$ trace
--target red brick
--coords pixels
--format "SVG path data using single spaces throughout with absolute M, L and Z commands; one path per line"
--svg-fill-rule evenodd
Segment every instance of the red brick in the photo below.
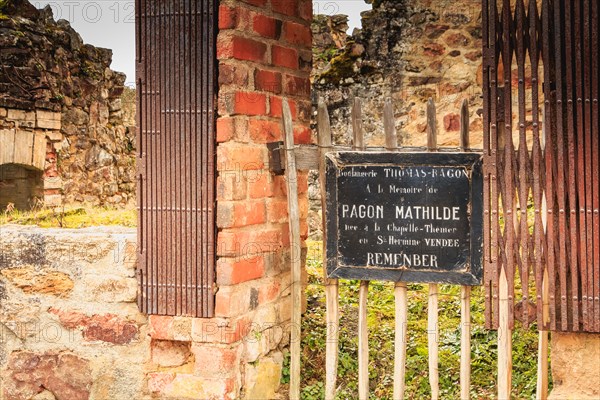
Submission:
M 263 255 L 249 258 L 245 257 L 240 259 L 224 258 L 220 258 L 217 262 L 217 281 L 219 285 L 233 285 L 261 278 L 264 274 L 265 268 Z
M 281 176 L 274 176 L 273 179 L 273 197 L 287 197 L 287 182 L 285 176 L 279 175 Z
M 276 228 L 267 228 L 269 229 L 235 230 L 225 230 L 218 233 L 217 250 L 219 256 L 229 256 L 242 255 L 243 252 L 246 257 L 249 251 L 252 254 L 275 251 L 281 248 L 282 243 L 281 230 Z
M 307 193 L 308 191 L 308 173 L 304 172 L 298 172 L 298 193 L 300 194 Z
M 234 207 L 234 215 L 233 213 L 234 222 L 233 226 L 236 227 L 260 224 L 266 222 L 266 208 L 263 201 L 245 201 L 236 203 Z
M 299 16 L 303 19 L 310 22 L 313 18 L 313 4 L 312 0 L 300 0 L 299 12 Z
M 234 36 L 232 37 L 220 37 L 217 42 L 217 58 L 220 59 L 234 58 L 240 60 L 264 62 L 267 50 L 267 44 L 251 39 L 239 36 Z
M 298 54 L 296 50 L 281 46 L 277 45 L 272 45 L 272 65 L 298 70 L 299 66 Z
M 298 45 L 309 47 L 312 45 L 312 35 L 310 27 L 294 22 L 290 21 L 286 21 L 284 25 L 284 38 L 287 42 Z
M 309 229 L 308 222 L 305 220 L 301 220 L 300 223 L 300 236 L 302 240 L 307 240 L 308 238 L 308 233 Z
M 225 285 L 220 286 L 215 299 L 215 316 L 219 317 L 230 318 L 246 314 L 253 309 L 252 308 L 257 300 L 257 292 L 253 300 L 253 293 L 258 291 L 247 284 L 240 284 L 231 286 Z M 244 336 L 242 332 L 236 332 L 236 341 L 238 336 Z
M 217 142 L 225 142 L 231 140 L 234 134 L 235 130 L 234 118 L 219 118 L 217 121 L 217 129 L 216 136 Z
M 312 61 L 313 59 L 313 55 L 311 50 L 304 50 L 299 52 L 299 70 L 305 72 L 310 73 L 312 70 L 313 65 Z
M 255 14 L 252 20 L 252 28 L 254 32 L 261 36 L 272 39 L 276 39 L 280 37 L 281 33 L 282 25 L 282 21 L 260 14 Z
M 254 81 L 256 90 L 262 90 L 280 94 L 282 90 L 282 77 L 280 73 L 276 72 L 268 71 L 257 69 L 255 73 Z
M 272 10 L 275 12 L 283 14 L 290 16 L 296 16 L 298 15 L 297 11 L 298 7 L 298 0 L 271 0 Z
M 267 143 L 282 140 L 281 121 L 273 121 L 265 120 L 251 119 L 249 122 L 249 132 L 250 138 L 253 142 L 258 143 Z
M 247 177 L 246 171 L 263 169 L 264 165 L 264 161 L 265 149 L 262 147 L 256 147 L 237 145 L 238 146 L 226 145 L 220 145 L 217 150 L 217 169 L 220 171 L 232 171 Z
M 237 16 L 236 9 L 223 5 L 219 6 L 219 19 L 218 23 L 219 29 L 230 29 L 235 27 L 237 23 Z
M 259 294 L 258 301 L 260 305 L 265 304 L 273 301 L 277 299 L 281 293 L 281 282 L 277 277 L 266 284 L 261 285 L 259 288 Z
M 246 7 L 238 7 L 237 14 L 237 24 L 236 28 L 238 32 L 251 33 L 252 31 L 252 18 L 255 13 Z
M 172 332 L 174 318 L 172 316 L 168 316 L 150 315 L 149 318 L 150 332 L 149 334 L 152 339 L 167 340 L 173 340 L 173 330 Z
M 218 81 L 220 86 L 229 85 L 234 85 L 243 87 L 247 86 L 248 82 L 248 69 L 244 66 L 237 63 L 236 65 L 228 64 L 222 61 L 219 66 L 219 74 Z
M 246 116 L 237 116 L 233 117 L 222 117 L 217 120 L 217 140 L 220 144 L 229 141 L 247 142 L 248 120 Z
M 218 347 L 213 345 L 203 344 L 192 344 L 192 351 L 195 356 L 195 375 L 205 378 L 226 377 L 236 373 L 239 368 L 240 360 L 240 354 L 239 345 L 234 348 L 224 347 Z
M 234 172 L 222 172 L 217 178 L 217 201 L 241 200 L 246 198 L 246 190 L 247 180 L 245 174 L 242 172 Z
M 257 115 L 266 115 L 266 95 L 261 93 L 251 92 L 236 92 L 233 97 L 232 114 Z
M 312 105 L 310 101 L 298 101 L 298 121 L 308 124 L 310 124 L 312 113 Z
M 288 222 L 280 225 L 281 242 L 284 247 L 290 247 L 290 235 Z
M 285 75 L 284 82 L 284 91 L 286 94 L 303 96 L 308 97 L 310 93 L 311 88 L 310 81 L 308 78 L 299 77 L 290 75 Z
M 264 43 L 250 39 L 237 36 L 233 38 L 232 46 L 233 44 L 233 57 L 240 60 L 256 61 L 260 62 L 265 60 L 265 56 L 267 51 L 267 45 Z
M 286 199 L 267 199 L 267 217 L 269 222 L 281 223 L 287 221 L 288 217 L 288 204 Z
M 308 144 L 312 143 L 312 132 L 310 128 L 309 127 L 301 126 L 296 126 L 294 129 L 294 140 L 296 144 Z
M 248 183 L 248 195 L 251 199 L 255 199 L 271 197 L 273 196 L 275 188 L 275 184 L 271 174 L 265 171 L 261 174 L 254 177 Z
M 307 218 L 308 217 L 309 207 L 308 196 L 299 196 L 298 200 L 299 214 L 300 219 L 303 220 Z
M 282 118 L 283 113 L 282 110 L 282 97 L 272 96 L 270 98 L 270 109 L 269 116 L 276 118 Z M 297 119 L 297 110 L 296 101 L 288 99 L 288 103 L 290 107 L 290 111 L 294 120 Z

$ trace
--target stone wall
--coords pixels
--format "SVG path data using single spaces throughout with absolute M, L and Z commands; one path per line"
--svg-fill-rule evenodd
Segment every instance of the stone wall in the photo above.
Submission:
M 126 205 L 135 201 L 135 180 L 134 129 L 125 122 L 121 97 L 124 89 L 125 76 L 110 69 L 112 51 L 85 44 L 65 20 L 54 21 L 50 7 L 39 11 L 25 0 L 14 0 L 4 4 L 1 12 L 4 16 L 0 21 L 0 134 L 3 140 L 3 149 L 0 153 L 0 164 L 17 164 L 43 172 L 44 196 L 38 196 L 49 206 L 78 203 Z M 6 153 L 20 154 L 22 146 L 35 140 L 36 147 L 29 161 Z M 17 185 L 14 177 L 2 179 L 5 185 Z M 10 136 L 14 141 L 7 141 Z
M 368 145 L 379 146 L 384 144 L 382 111 L 385 98 L 391 98 L 394 106 L 397 132 L 406 146 L 426 146 L 426 103 L 429 97 L 435 100 L 438 113 L 438 146 L 454 146 L 458 145 L 459 111 L 462 100 L 467 100 L 471 111 L 472 144 L 481 147 L 482 140 L 481 55 L 481 2 L 477 0 L 379 0 L 373 2 L 373 10 L 362 12 L 362 28 L 345 38 L 343 16 L 318 16 L 313 23 L 315 61 L 313 80 L 314 100 L 323 97 L 330 111 L 334 137 L 339 144 L 351 143 L 351 131 L 349 121 L 352 99 L 356 96 L 363 98 L 364 127 Z
M 44 229 L 3 225 L 0 229 L 0 367 L 0 399 L 12 400 L 21 399 L 140 399 L 145 397 L 145 371 L 151 367 L 151 342 L 148 334 L 147 317 L 139 313 L 136 302 L 137 286 L 135 275 L 135 231 L 123 228 L 99 228 L 79 230 Z
M 566 400 L 570 399 L 585 400 L 591 400 L 600 398 L 600 334 L 572 333 L 564 333 L 554 332 L 551 336 L 551 359 L 553 383 L 554 387 L 548 399 L 553 400 Z

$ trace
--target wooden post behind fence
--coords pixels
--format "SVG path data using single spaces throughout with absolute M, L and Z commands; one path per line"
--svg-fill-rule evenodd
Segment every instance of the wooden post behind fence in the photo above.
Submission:
M 471 286 L 461 286 L 461 359 L 460 370 L 461 400 L 465 400 L 470 399 L 471 348 L 470 313 L 470 302 Z M 464 100 L 461 107 L 461 120 L 460 143 L 460 150 L 464 152 L 469 148 L 469 113 L 467 100 Z
M 408 313 L 408 295 L 406 282 L 397 282 L 394 289 L 395 301 L 395 330 L 394 379 L 393 396 L 394 400 L 403 400 L 405 389 L 406 361 L 407 339 Z M 386 140 L 386 149 L 389 151 L 397 151 L 400 144 L 396 133 L 393 107 L 391 99 L 387 99 L 384 106 L 384 129 Z
M 292 323 L 290 349 L 290 384 L 289 397 L 293 400 L 300 400 L 300 385 L 301 377 L 300 373 L 301 359 L 301 273 L 300 238 L 299 214 L 298 193 L 298 186 L 296 164 L 294 149 L 293 124 L 290 109 L 286 98 L 283 100 L 284 144 L 286 155 L 286 173 L 288 201 L 289 226 L 291 245 L 291 274 L 292 296 L 292 313 L 291 317 Z
M 547 400 L 548 396 L 548 350 L 549 332 L 543 326 L 549 319 L 549 295 L 548 272 L 546 269 L 542 276 L 542 320 L 545 322 L 539 327 L 538 350 L 538 360 L 536 394 L 536 400 Z M 544 233 L 546 232 L 547 220 L 547 210 L 545 194 L 542 194 L 542 208 L 541 212 L 542 228 Z M 546 120 L 545 108 L 542 112 L 543 125 L 542 123 L 541 152 L 545 150 Z
M 369 375 L 368 371 L 369 357 L 368 335 L 367 316 L 367 302 L 369 285 L 369 281 L 360 281 L 359 298 L 358 335 L 359 342 L 358 349 L 358 364 L 359 369 L 358 373 L 359 385 L 359 400 L 368 400 L 369 394 Z M 353 149 L 359 151 L 365 151 L 361 102 L 360 98 L 355 97 L 353 105 L 352 114 L 353 138 Z
M 429 284 L 428 311 L 428 341 L 429 363 L 429 379 L 431 390 L 431 396 L 432 400 L 437 400 L 439 397 L 439 376 L 438 367 L 439 363 L 438 342 L 439 335 L 438 322 L 438 284 Z M 437 133 L 436 110 L 433 100 L 429 99 L 427 106 L 427 145 L 428 151 L 433 152 L 437 151 Z
M 327 152 L 331 150 L 332 144 L 330 122 L 327 109 L 322 99 L 319 99 L 317 121 L 318 127 L 319 159 L 319 178 L 322 209 L 323 229 L 323 267 L 325 287 L 326 303 L 326 371 L 325 400 L 332 400 L 335 398 L 338 362 L 339 340 L 339 288 L 337 279 L 328 279 L 326 269 L 327 262 L 326 251 L 326 239 L 327 235 L 325 217 L 326 194 L 325 183 L 325 156 Z

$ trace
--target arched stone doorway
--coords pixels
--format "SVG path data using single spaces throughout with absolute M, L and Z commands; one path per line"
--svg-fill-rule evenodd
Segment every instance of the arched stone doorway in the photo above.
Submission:
M 26 210 L 30 209 L 43 199 L 44 194 L 43 181 L 43 171 L 34 167 L 11 163 L 0 165 L 0 210 L 6 210 L 11 204 L 10 208 L 14 207 L 19 210 Z
M 20 210 L 29 210 L 36 203 L 36 199 L 43 199 L 44 191 L 43 171 L 45 167 L 47 138 L 44 133 L 21 129 L 0 130 L 0 139 L 2 143 L 2 149 L 0 153 L 0 210 L 5 211 L 9 205 Z

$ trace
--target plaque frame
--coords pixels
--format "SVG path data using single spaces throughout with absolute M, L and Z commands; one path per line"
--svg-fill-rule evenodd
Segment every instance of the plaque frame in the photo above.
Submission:
M 326 270 L 328 278 L 424 283 L 456 284 L 470 286 L 481 285 L 483 277 L 483 154 L 472 152 L 455 152 L 451 153 L 433 152 L 413 152 L 409 153 L 395 152 L 351 151 L 338 151 L 326 154 L 326 245 L 327 263 Z M 470 213 L 468 221 L 469 229 L 469 250 L 467 259 L 462 270 L 443 270 L 439 271 L 408 269 L 394 269 L 360 265 L 347 265 L 342 262 L 338 249 L 340 244 L 337 206 L 339 189 L 338 184 L 338 172 L 342 167 L 391 166 L 400 167 L 404 166 L 443 167 L 464 167 L 471 172 L 469 199 Z

